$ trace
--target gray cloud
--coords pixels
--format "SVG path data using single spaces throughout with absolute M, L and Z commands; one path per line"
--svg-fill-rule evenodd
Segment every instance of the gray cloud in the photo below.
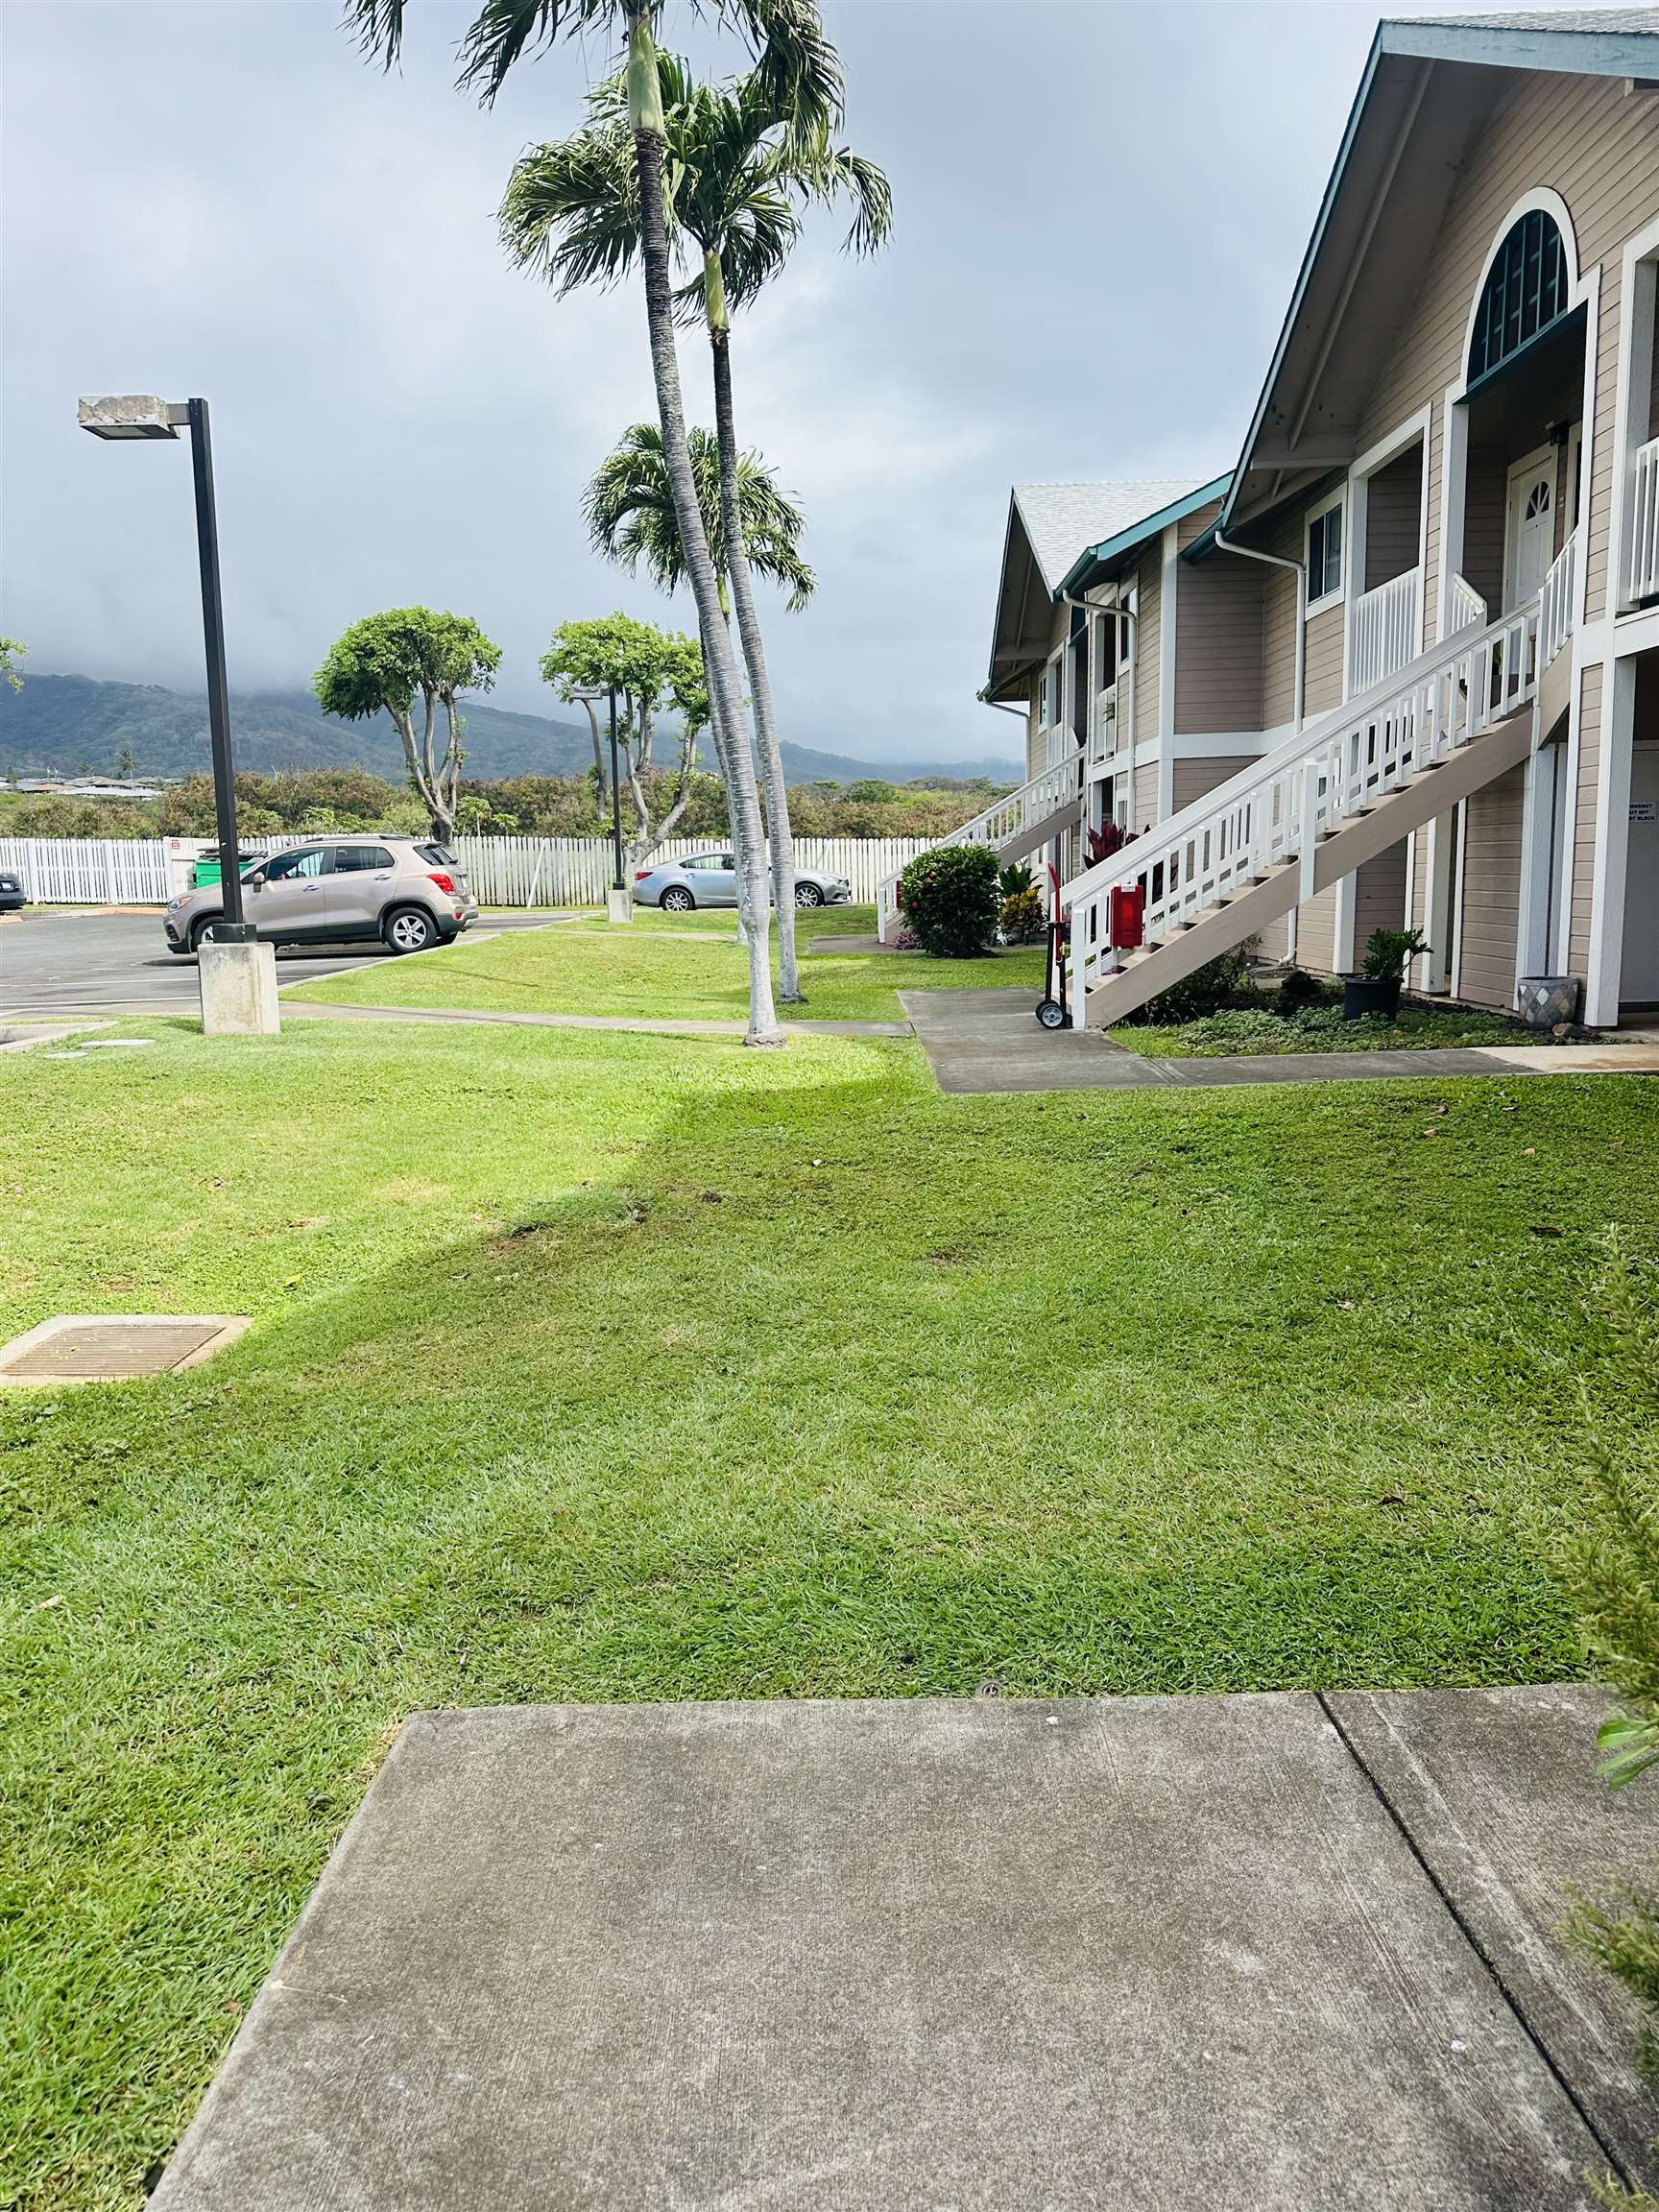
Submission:
M 558 54 L 517 73 L 491 114 L 449 89 L 462 10 L 415 0 L 403 72 L 385 78 L 357 58 L 325 0 L 121 5 L 12 5 L 5 86 L 4 627 L 29 639 L 32 666 L 197 687 L 201 667 L 187 469 L 181 446 L 102 446 L 73 427 L 76 395 L 116 389 L 207 394 L 214 409 L 232 684 L 244 689 L 302 682 L 345 622 L 378 607 L 420 599 L 475 614 L 505 647 L 500 703 L 544 709 L 534 662 L 554 621 L 620 605 L 661 617 L 662 603 L 589 553 L 576 508 L 583 482 L 616 433 L 653 409 L 637 294 L 557 300 L 502 266 L 493 210 L 519 147 L 569 128 L 602 52 Z M 806 504 L 822 594 L 804 616 L 772 612 L 769 635 L 788 736 L 866 756 L 942 757 L 1008 750 L 1005 722 L 978 706 L 1009 483 L 1020 478 L 1216 473 L 1236 456 L 1374 26 L 1370 11 L 1342 5 L 1134 7 L 1026 0 L 842 0 L 828 10 L 851 83 L 850 137 L 892 173 L 898 228 L 880 261 L 847 262 L 830 220 L 740 330 L 733 351 L 741 426 Z M 707 420 L 705 361 L 694 336 L 682 345 L 690 413 Z M 723 50 L 673 13 L 668 34 L 705 57 Z

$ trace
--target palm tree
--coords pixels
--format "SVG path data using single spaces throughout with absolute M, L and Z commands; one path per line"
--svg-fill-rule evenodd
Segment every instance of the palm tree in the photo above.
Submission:
M 665 129 L 655 32 L 661 0 L 483 0 L 461 42 L 459 85 L 492 104 L 511 71 L 525 55 L 594 30 L 620 30 L 627 48 L 626 81 L 649 340 L 663 448 L 706 657 L 716 733 L 740 727 L 742 704 L 735 661 L 724 624 L 688 454 L 675 342 L 673 290 L 663 169 Z M 758 83 L 804 128 L 829 132 L 842 112 L 839 60 L 824 34 L 815 0 L 702 0 L 707 12 L 738 29 L 750 45 Z M 759 1046 L 782 1043 L 772 998 L 764 844 L 753 766 L 745 749 L 726 745 L 726 771 L 742 908 L 749 947 L 750 1014 L 746 1042 Z M 406 0 L 347 0 L 346 18 L 364 51 L 391 69 L 401 52 Z
M 737 443 L 730 364 L 731 309 L 747 303 L 782 265 L 801 229 L 799 207 L 846 196 L 854 204 L 847 249 L 874 252 L 890 228 L 891 197 L 883 172 L 849 149 L 830 144 L 828 122 L 781 102 L 758 70 L 728 86 L 699 86 L 678 58 L 659 55 L 659 79 L 668 145 L 670 242 L 696 245 L 702 267 L 676 297 L 682 312 L 700 311 L 709 333 L 712 360 L 725 565 L 750 680 L 765 790 L 780 938 L 781 997 L 801 1000 L 794 938 L 794 856 L 784 773 L 760 625 L 755 604 L 740 482 L 743 458 Z M 566 290 L 588 280 L 613 281 L 629 268 L 639 234 L 639 210 L 627 154 L 627 86 L 614 77 L 589 94 L 588 126 L 568 141 L 533 150 L 516 165 L 501 210 L 502 234 L 513 256 Z
M 584 496 L 584 511 L 595 548 L 633 572 L 641 565 L 658 588 L 669 593 L 685 581 L 685 568 L 658 427 L 643 423 L 631 426 L 600 467 Z M 805 520 L 757 453 L 738 455 L 736 473 L 742 538 L 750 570 L 782 587 L 791 612 L 805 607 L 816 589 L 816 576 L 798 551 Z M 723 612 L 729 611 L 729 543 L 722 508 L 719 448 L 712 432 L 691 425 L 686 439 Z

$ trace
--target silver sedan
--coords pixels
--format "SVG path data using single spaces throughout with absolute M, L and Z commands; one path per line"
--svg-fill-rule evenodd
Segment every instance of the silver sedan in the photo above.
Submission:
M 712 851 L 636 872 L 631 893 L 635 902 L 671 911 L 686 912 L 705 907 L 736 906 L 737 897 L 734 855 L 729 851 Z M 796 868 L 795 905 L 805 909 L 850 903 L 852 895 L 849 879 L 800 867 Z

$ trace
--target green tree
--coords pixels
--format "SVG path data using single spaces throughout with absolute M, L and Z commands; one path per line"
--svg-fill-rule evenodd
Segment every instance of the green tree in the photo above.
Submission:
M 27 654 L 27 646 L 18 640 L 0 636 L 0 677 L 13 691 L 21 689 L 23 678 L 16 664 Z
M 502 654 L 473 620 L 420 607 L 394 610 L 357 621 L 342 635 L 314 679 L 313 689 L 325 713 L 360 720 L 385 710 L 398 731 L 411 781 L 427 811 L 433 836 L 443 843 L 452 837 L 463 754 L 458 696 L 463 691 L 491 689 Z M 440 710 L 445 722 L 442 750 L 437 736 Z M 422 719 L 417 731 L 414 709 L 419 699 Z
M 718 485 L 718 528 L 701 474 L 695 429 L 686 440 L 724 612 L 730 590 L 748 670 L 764 786 L 781 945 L 781 990 L 785 1000 L 801 1000 L 793 919 L 793 838 L 781 752 L 752 575 L 771 572 L 752 524 L 765 528 L 773 517 L 753 512 L 755 462 L 737 445 L 730 359 L 731 318 L 782 265 L 801 229 L 799 206 L 848 195 L 856 209 L 848 247 L 870 252 L 884 239 L 890 221 L 890 193 L 882 172 L 848 149 L 830 145 L 827 116 L 806 110 L 757 72 L 728 86 L 700 86 L 678 58 L 658 56 L 671 186 L 666 217 L 676 248 L 696 247 L 699 272 L 678 296 L 681 310 L 702 313 L 711 346 L 717 431 L 710 459 Z M 613 77 L 590 94 L 589 127 L 568 140 L 531 151 L 517 164 L 503 204 L 502 229 L 511 253 L 565 290 L 589 280 L 613 280 L 630 267 L 640 235 L 640 208 L 628 156 L 628 86 Z M 663 534 L 653 503 L 637 509 L 643 529 L 661 542 Z M 633 432 L 607 466 L 647 463 L 652 456 L 627 451 Z M 791 606 L 803 604 L 811 585 L 786 575 Z M 607 490 L 603 469 L 589 499 Z
M 592 541 L 600 551 L 633 572 L 641 563 L 657 587 L 670 593 L 685 580 L 685 567 L 659 429 L 653 424 L 636 424 L 626 431 L 596 472 L 584 496 L 584 512 Z M 744 453 L 738 461 L 738 506 L 750 568 L 784 589 L 792 612 L 805 606 L 816 588 L 816 578 L 799 552 L 805 520 L 757 453 Z M 687 442 L 724 615 L 730 607 L 728 540 L 722 509 L 718 443 L 711 433 L 694 425 L 687 430 Z
M 634 858 L 642 860 L 671 834 L 690 802 L 699 738 L 710 720 L 704 658 L 697 640 L 640 622 L 618 611 L 608 617 L 566 622 L 556 629 L 540 671 L 561 698 L 583 702 L 597 734 L 596 705 L 614 691 L 619 702 L 618 738 L 635 821 Z M 667 795 L 651 773 L 659 717 L 665 708 L 681 717 L 678 761 Z M 597 784 L 602 797 L 607 787 L 600 766 Z
M 626 84 L 639 217 L 638 234 L 648 335 L 660 421 L 713 702 L 712 728 L 729 791 L 741 908 L 748 942 L 750 1013 L 746 1042 L 761 1046 L 782 1044 L 772 995 L 764 841 L 753 761 L 729 736 L 741 727 L 743 708 L 734 657 L 719 611 L 715 578 L 698 505 L 687 447 L 674 328 L 673 279 L 664 175 L 665 127 L 659 75 L 656 29 L 662 0 L 484 0 L 460 43 L 460 85 L 493 102 L 517 61 L 532 51 L 598 31 L 620 31 L 627 47 Z M 827 133 L 841 115 L 840 64 L 823 31 L 815 0 L 708 0 L 708 12 L 745 36 L 758 83 L 785 112 Z M 405 0 L 347 0 L 347 18 L 365 51 L 392 68 L 401 51 Z

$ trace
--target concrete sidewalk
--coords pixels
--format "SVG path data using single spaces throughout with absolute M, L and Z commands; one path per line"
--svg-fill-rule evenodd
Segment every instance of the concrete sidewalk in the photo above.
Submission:
M 943 1092 L 950 1094 L 1034 1093 L 1084 1089 L 1180 1089 L 1382 1079 L 1608 1072 L 1659 1074 L 1659 1045 L 1647 1038 L 1607 1046 L 1507 1046 L 1332 1053 L 1265 1054 L 1207 1058 L 1143 1058 L 1097 1030 L 1044 1031 L 1033 1019 L 1034 998 L 1028 990 L 927 990 L 898 994 Z
M 418 1716 L 408 1723 L 337 1851 L 154 2200 L 158 2212 L 551 2212 L 576 2206 L 633 2212 L 1590 2212 L 1587 2172 L 1636 2173 L 1659 2114 L 1637 2088 L 1617 1998 L 1558 1938 L 1570 1883 L 1599 1888 L 1643 1869 L 1658 1846 L 1650 1792 L 1611 1796 L 1593 1777 L 1599 1692 L 1562 1689 L 1043 1701 L 985 1700 L 526 1708 Z

